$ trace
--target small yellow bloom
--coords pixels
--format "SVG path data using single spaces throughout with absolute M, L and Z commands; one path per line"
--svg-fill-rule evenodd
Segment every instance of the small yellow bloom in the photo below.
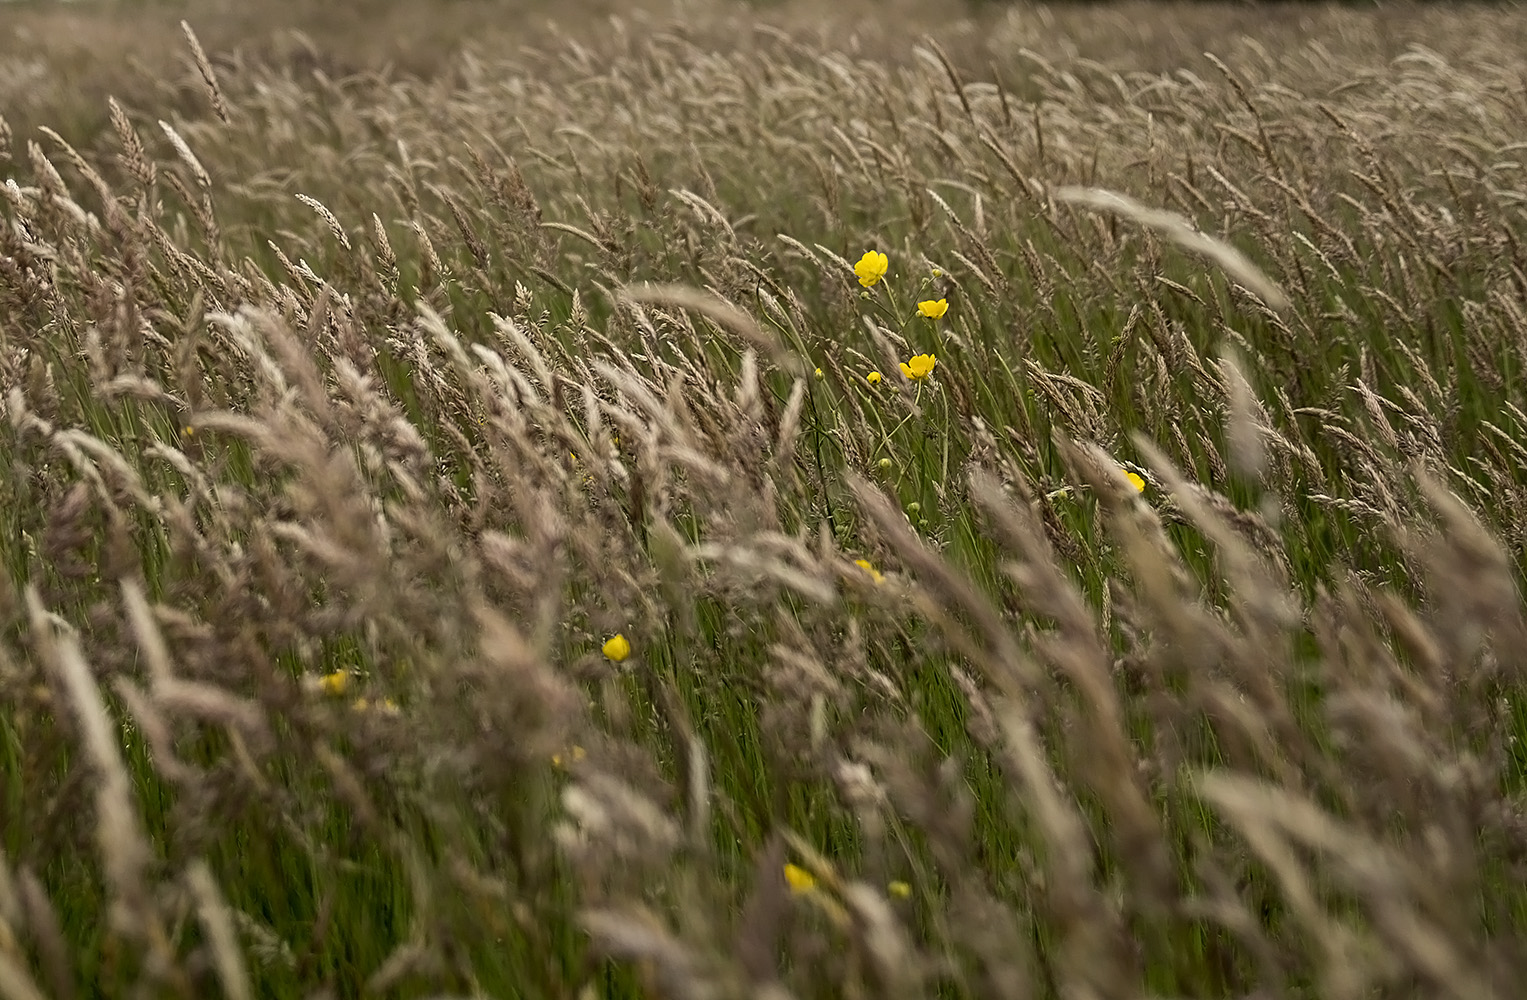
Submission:
M 926 300 L 918 303 L 918 310 L 921 315 L 930 319 L 938 319 L 945 315 L 948 309 L 947 299 L 943 298 L 936 300 Z
M 787 863 L 783 868 L 784 876 L 793 894 L 808 894 L 816 888 L 816 879 L 806 870 L 792 863 Z
M 854 271 L 858 278 L 861 285 L 867 288 L 874 286 L 887 274 L 889 265 L 888 258 L 884 253 L 872 250 L 866 252 L 854 266 Z
M 587 754 L 584 748 L 576 744 L 571 747 L 571 751 L 570 755 L 573 762 L 581 761 L 586 758 Z M 552 755 L 551 761 L 554 766 L 561 769 L 564 765 L 564 757 L 561 753 Z
M 617 633 L 603 644 L 602 651 L 607 658 L 618 663 L 624 661 L 630 654 L 632 648 L 630 642 L 621 634 Z
M 890 895 L 896 898 L 903 899 L 909 898 L 911 894 L 911 887 L 907 882 L 898 880 L 889 883 L 887 888 Z
M 868 560 L 862 559 L 855 560 L 855 565 L 867 572 L 877 584 L 883 582 L 884 578 L 883 574 L 874 568 Z
M 194 436 L 196 432 L 194 426 L 188 425 L 181 429 L 182 436 L 189 438 Z
M 319 682 L 320 689 L 326 694 L 333 696 L 342 695 L 347 689 L 349 682 L 349 674 L 342 670 L 338 670 L 323 676 Z
M 872 385 L 878 385 L 882 380 L 882 376 L 880 372 L 876 371 L 871 371 L 866 377 L 867 382 Z
M 908 362 L 900 363 L 900 368 L 904 376 L 911 380 L 918 381 L 926 379 L 932 372 L 936 364 L 936 357 L 931 354 L 921 354 L 913 356 Z
M 816 367 L 814 372 L 814 376 L 819 380 L 824 378 L 824 373 L 822 368 Z
M 1146 483 L 1143 477 L 1132 471 L 1125 471 L 1125 477 L 1138 493 L 1143 493 L 1146 488 Z

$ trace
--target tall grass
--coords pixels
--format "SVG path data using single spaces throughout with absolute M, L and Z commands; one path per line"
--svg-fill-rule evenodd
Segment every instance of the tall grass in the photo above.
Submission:
M 685 26 L 623 21 L 598 42 L 463 62 L 434 78 L 312 75 L 222 57 L 186 33 L 196 108 L 107 102 L 101 136 L 0 132 L 10 178 L 0 190 L 0 455 L 0 997 L 990 997 L 1483 998 L 1512 996 L 1527 973 L 1522 678 L 1527 639 L 1520 589 L 1527 455 L 1522 58 L 1504 27 L 1454 63 L 1421 47 L 1393 61 L 1344 36 L 1274 51 L 1241 41 L 1189 71 L 1151 72 L 1022 51 L 1018 13 L 985 40 L 1006 59 L 974 63 L 927 37 L 883 59 L 837 29 L 790 33 L 728 16 Z M 853 267 L 868 250 L 887 255 L 885 277 Z

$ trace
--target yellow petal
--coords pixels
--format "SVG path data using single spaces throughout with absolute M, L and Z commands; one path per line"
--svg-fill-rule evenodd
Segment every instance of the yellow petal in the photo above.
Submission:
M 618 633 L 603 643 L 602 651 L 605 656 L 611 660 L 618 663 L 626 659 L 631 651 L 631 644 L 622 634 Z
M 784 876 L 792 892 L 796 894 L 810 893 L 816 887 L 816 879 L 808 871 L 792 863 L 787 863 L 784 867 Z

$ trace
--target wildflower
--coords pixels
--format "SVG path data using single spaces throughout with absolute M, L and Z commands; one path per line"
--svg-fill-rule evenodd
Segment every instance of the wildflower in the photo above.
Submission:
M 794 894 L 804 894 L 812 892 L 816 887 L 816 878 L 803 868 L 792 863 L 787 863 L 783 870 L 785 879 Z
M 873 578 L 874 582 L 878 584 L 883 582 L 884 578 L 883 574 L 874 568 L 868 560 L 862 559 L 855 560 L 855 565 L 867 572 Z
M 900 363 L 900 368 L 904 376 L 911 380 L 918 381 L 926 379 L 933 371 L 937 360 L 933 354 L 920 354 L 914 356 L 907 362 Z
M 878 467 L 883 471 L 887 471 L 891 470 L 893 463 L 890 458 L 881 458 L 878 463 Z
M 341 669 L 322 676 L 319 682 L 320 689 L 326 694 L 333 696 L 343 695 L 349 684 L 349 674 Z
M 929 319 L 938 319 L 944 316 L 948 309 L 947 299 L 941 298 L 937 300 L 926 300 L 918 303 L 917 307 L 920 314 Z
M 196 432 L 194 426 L 190 425 L 186 425 L 181 430 L 181 434 L 183 437 L 190 438 L 194 436 Z
M 571 747 L 570 757 L 572 761 L 576 762 L 585 759 L 587 755 L 586 749 L 576 744 Z M 554 767 L 561 768 L 564 766 L 564 756 L 559 753 L 552 756 L 551 761 Z
M 890 895 L 896 898 L 903 899 L 909 898 L 911 894 L 911 886 L 905 881 L 896 880 L 889 883 L 887 887 Z
M 824 373 L 822 368 L 816 367 L 814 372 L 814 376 L 819 380 L 824 379 Z
M 933 278 L 937 278 L 941 277 L 943 273 L 940 268 L 935 267 L 931 270 L 931 274 Z
M 872 385 L 878 385 L 882 380 L 882 376 L 880 372 L 876 371 L 871 371 L 866 377 L 867 382 Z
M 630 654 L 632 648 L 630 643 L 622 634 L 618 633 L 603 643 L 602 652 L 607 658 L 617 663 L 624 661 Z
M 1125 471 L 1126 478 L 1134 488 L 1137 493 L 1143 493 L 1146 487 L 1146 483 L 1143 477 L 1132 471 Z
M 887 274 L 889 264 L 887 256 L 883 253 L 871 250 L 866 252 L 854 266 L 854 272 L 858 277 L 860 284 L 866 288 L 872 287 L 877 283 Z

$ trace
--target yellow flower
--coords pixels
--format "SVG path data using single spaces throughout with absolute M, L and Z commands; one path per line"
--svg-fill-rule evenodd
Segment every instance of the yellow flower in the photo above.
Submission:
M 861 285 L 867 288 L 874 286 L 887 274 L 889 263 L 886 254 L 871 250 L 866 252 L 854 266 L 854 271 L 858 278 Z
M 814 377 L 820 380 L 824 378 L 824 373 L 822 368 L 816 367 L 814 373 Z
M 920 354 L 914 356 L 907 362 L 900 363 L 900 369 L 905 377 L 912 380 L 924 380 L 933 372 L 937 360 L 933 354 Z
M 883 582 L 884 578 L 883 574 L 876 570 L 868 560 L 862 559 L 855 560 L 855 565 L 867 572 L 877 584 Z
M 878 385 L 882 380 L 882 376 L 880 372 L 876 371 L 871 371 L 866 377 L 867 382 L 872 385 Z
M 816 889 L 816 879 L 808 871 L 792 863 L 787 863 L 783 868 L 784 876 L 793 894 L 806 894 Z
M 585 759 L 587 755 L 586 750 L 582 747 L 576 744 L 571 747 L 571 759 L 575 762 Z M 564 764 L 564 759 L 561 753 L 552 755 L 551 761 L 554 767 L 562 768 Z
M 323 676 L 319 682 L 320 689 L 326 694 L 333 696 L 343 695 L 349 684 L 349 675 L 346 671 L 338 670 Z
M 1146 488 L 1146 483 L 1143 477 L 1132 471 L 1125 471 L 1125 477 L 1138 493 L 1143 493 Z
M 624 661 L 631 653 L 631 643 L 621 634 L 617 633 L 603 644 L 602 651 L 607 658 L 618 663 Z
M 930 319 L 938 319 L 945 315 L 948 309 L 947 299 L 941 298 L 937 300 L 926 300 L 918 303 L 918 310 L 921 315 Z
M 911 894 L 911 887 L 907 882 L 898 880 L 889 883 L 887 888 L 890 895 L 897 898 L 904 899 L 909 898 Z

